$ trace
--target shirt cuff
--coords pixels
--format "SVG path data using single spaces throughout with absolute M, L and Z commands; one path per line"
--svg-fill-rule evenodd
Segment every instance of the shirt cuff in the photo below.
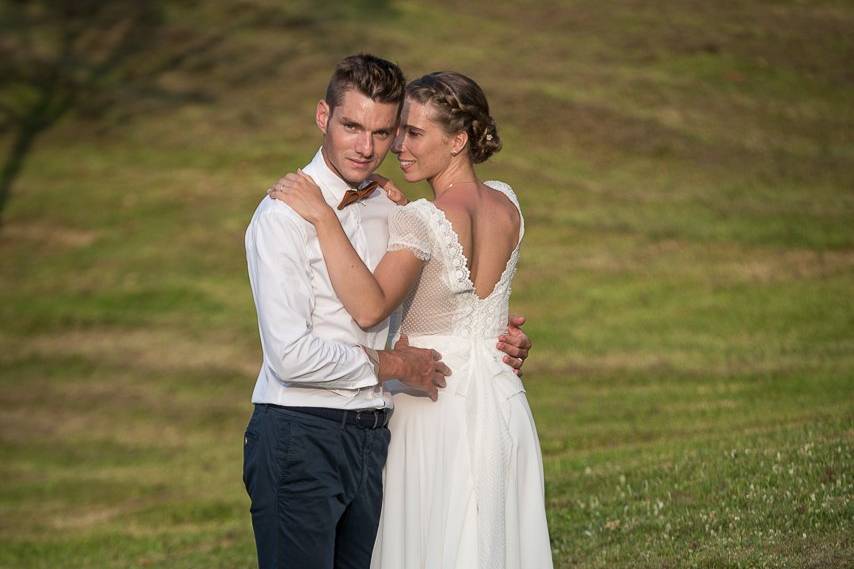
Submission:
M 379 382 L 379 358 L 377 350 L 363 346 L 361 346 L 366 354 L 371 365 L 373 369 L 374 374 Z

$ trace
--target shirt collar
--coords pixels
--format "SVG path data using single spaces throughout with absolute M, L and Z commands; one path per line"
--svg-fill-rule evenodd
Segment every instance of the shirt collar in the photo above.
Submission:
M 322 148 L 317 151 L 312 161 L 302 170 L 311 177 L 320 188 L 327 202 L 334 206 L 338 204 L 344 196 L 345 192 L 352 189 L 350 185 L 341 178 L 328 166 L 323 156 Z M 364 185 L 364 181 L 360 186 Z

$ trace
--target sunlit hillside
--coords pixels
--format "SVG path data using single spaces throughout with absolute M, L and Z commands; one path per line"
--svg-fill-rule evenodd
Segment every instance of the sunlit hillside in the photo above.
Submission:
M 243 230 L 270 182 L 309 161 L 321 141 L 312 116 L 335 62 L 352 52 L 369 51 L 397 61 L 410 78 L 439 69 L 471 74 L 486 90 L 505 146 L 479 173 L 512 184 L 522 201 L 528 229 L 512 300 L 535 344 L 524 377 L 543 447 L 554 564 L 560 568 L 851 567 L 854 472 L 854 78 L 854 5 L 843 1 L 487 2 L 360 1 L 338 6 L 272 1 L 145 3 L 144 22 L 126 44 L 114 45 L 136 4 L 117 1 L 102 19 L 35 11 L 36 24 L 21 18 L 20 2 L 0 1 L 0 147 L 7 161 L 0 179 L 8 188 L 0 223 L 0 568 L 249 568 L 256 565 L 241 468 L 243 435 L 261 352 L 243 252 Z M 401 182 L 393 156 L 380 171 Z M 427 186 L 408 187 L 411 196 L 426 196 Z

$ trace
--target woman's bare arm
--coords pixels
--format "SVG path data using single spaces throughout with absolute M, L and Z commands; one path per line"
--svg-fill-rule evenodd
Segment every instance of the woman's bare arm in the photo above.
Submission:
M 353 248 L 334 212 L 330 209 L 328 214 L 315 225 L 322 253 L 335 291 L 347 310 L 360 327 L 367 328 L 375 325 L 382 321 L 403 302 L 406 295 L 417 282 L 424 264 L 408 249 L 387 252 L 372 274 Z
M 372 274 L 358 255 L 346 235 L 335 212 L 328 205 L 311 177 L 301 172 L 285 175 L 270 192 L 270 196 L 285 202 L 300 215 L 315 226 L 323 256 L 335 291 L 342 303 L 360 327 L 367 328 L 375 325 L 383 320 L 400 304 L 419 278 L 424 262 L 416 257 L 414 253 L 406 249 L 386 253 Z

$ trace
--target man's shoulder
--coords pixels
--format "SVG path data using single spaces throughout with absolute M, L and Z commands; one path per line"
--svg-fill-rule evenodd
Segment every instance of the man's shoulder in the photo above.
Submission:
M 298 234 L 303 240 L 307 239 L 306 225 L 310 225 L 289 206 L 284 202 L 265 196 L 258 205 L 251 219 L 247 232 L 263 232 L 281 231 Z

